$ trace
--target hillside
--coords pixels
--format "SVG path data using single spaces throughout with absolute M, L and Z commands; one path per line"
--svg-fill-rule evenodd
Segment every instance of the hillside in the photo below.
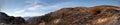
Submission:
M 49 13 L 42 16 L 33 17 L 28 19 L 28 20 L 24 21 L 24 19 L 20 17 L 17 18 L 17 17 L 14 17 L 14 16 L 11 17 L 11 16 L 9 16 L 5 14 L 2 14 L 0 13 L 0 23 L 1 23 L 1 20 L 4 20 L 5 21 L 5 24 L 11 24 L 12 23 L 12 24 L 16 24 L 16 25 L 120 25 L 119 23 L 120 23 L 120 7 L 117 7 L 117 6 L 110 6 L 110 5 L 100 5 L 100 6 L 94 6 L 94 7 L 71 7 L 71 8 L 62 8 L 62 9 Z M 6 20 L 11 20 L 11 21 L 8 21 L 8 23 L 6 23 L 7 21 Z M 12 18 L 12 19 L 6 19 L 6 18 Z M 2 24 L 3 24 L 3 21 Z M 2 18 L 2 17 L 4 17 Z M 5 18 L 5 17 L 7 17 Z M 5 20 L 6 19 L 6 20 Z M 22 19 L 23 19 L 23 20 Z M 13 21 L 14 20 L 14 21 Z M 12 21 L 12 22 L 11 21 Z M 17 22 L 16 22 L 17 21 Z
M 44 20 L 42 21 L 43 22 L 39 21 L 40 23 L 38 24 L 40 24 L 44 25 L 42 24 L 47 25 L 119 25 L 119 20 L 118 20 L 120 16 L 119 13 L 120 15 L 119 11 L 120 12 L 119 8 L 120 10 L 120 7 L 114 6 L 105 5 L 101 5 L 101 6 L 87 7 L 79 7 L 67 8 L 63 8 L 57 11 L 53 12 L 50 13 L 40 17 L 43 17 L 39 19 Z

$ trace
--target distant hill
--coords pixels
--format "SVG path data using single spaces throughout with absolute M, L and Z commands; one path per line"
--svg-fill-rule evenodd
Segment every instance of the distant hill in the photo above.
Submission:
M 33 18 L 31 17 L 22 17 L 26 20 L 28 20 L 29 18 Z

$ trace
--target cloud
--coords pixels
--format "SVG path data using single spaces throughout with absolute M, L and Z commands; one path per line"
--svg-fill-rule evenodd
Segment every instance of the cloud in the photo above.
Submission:
M 41 5 L 35 5 L 28 8 L 28 10 L 30 10 L 34 11 L 39 10 L 45 7 Z
M 27 16 L 40 16 L 45 14 L 46 13 L 34 12 L 25 12 L 24 15 Z
M 40 0 L 27 0 L 24 2 L 29 3 L 34 5 L 40 3 Z
M 50 7 L 63 7 L 71 5 L 76 4 L 76 2 L 63 2 L 61 3 L 57 3 L 53 5 L 49 6 Z
M 23 10 L 18 10 L 14 12 L 16 13 L 22 13 L 26 11 L 25 9 L 21 9 Z
M 30 5 L 27 5 L 27 9 L 25 10 L 36 11 L 44 8 L 44 6 L 42 5 L 38 5 L 38 4 L 43 2 L 40 0 L 26 0 L 26 3 L 30 3 Z
M 45 9 L 51 9 L 55 8 L 53 9 L 58 8 L 56 9 L 67 7 L 74 7 L 70 5 L 72 5 L 79 4 L 75 2 L 63 2 L 61 3 L 57 3 L 53 5 L 49 6 L 46 6 Z
M 20 14 L 18 13 L 23 13 L 27 10 L 35 11 L 36 10 L 40 10 L 38 9 L 42 7 L 42 5 L 38 5 L 36 4 L 40 3 L 40 0 L 25 0 L 25 3 L 29 3 L 31 5 L 26 6 L 27 8 L 28 9 L 24 8 L 26 9 L 19 9 L 15 10 L 15 13 Z

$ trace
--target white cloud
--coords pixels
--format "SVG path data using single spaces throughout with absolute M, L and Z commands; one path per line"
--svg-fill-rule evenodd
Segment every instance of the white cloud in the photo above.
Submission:
M 27 0 L 24 2 L 29 3 L 34 5 L 40 3 L 40 0 Z
M 77 4 L 79 3 L 73 2 L 63 2 L 61 3 L 57 3 L 53 5 L 45 7 L 47 9 L 56 8 L 60 9 L 58 8 L 68 7 L 72 7 L 69 5 Z
M 24 15 L 27 16 L 40 16 L 45 14 L 46 13 L 34 12 L 25 12 Z
M 27 10 L 29 10 L 33 11 L 36 10 L 40 10 L 38 9 L 42 7 L 42 5 L 36 5 L 41 2 L 39 1 L 41 0 L 27 0 L 24 2 L 31 4 L 27 6 L 27 9 L 26 8 L 24 9 L 19 9 L 15 10 L 15 13 L 23 13 Z
M 35 5 L 28 8 L 28 10 L 30 10 L 34 11 L 39 10 L 43 8 L 45 8 L 41 5 Z
M 27 9 L 25 10 L 36 11 L 44 8 L 44 6 L 43 5 L 39 5 L 37 4 L 42 3 L 41 0 L 26 0 L 26 3 L 30 3 L 31 4 L 27 5 Z
M 22 13 L 26 11 L 24 8 L 23 10 L 18 10 L 14 12 L 16 13 Z

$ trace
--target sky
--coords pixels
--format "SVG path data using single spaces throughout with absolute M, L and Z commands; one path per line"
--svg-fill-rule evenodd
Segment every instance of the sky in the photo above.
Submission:
M 20 16 L 24 17 L 29 16 L 39 16 L 44 15 L 48 13 L 56 11 L 62 8 L 71 7 L 79 7 L 80 6 L 89 7 L 101 5 L 109 5 L 120 6 L 120 0 L 0 0 L 0 7 L 2 12 L 4 12 L 10 16 Z

